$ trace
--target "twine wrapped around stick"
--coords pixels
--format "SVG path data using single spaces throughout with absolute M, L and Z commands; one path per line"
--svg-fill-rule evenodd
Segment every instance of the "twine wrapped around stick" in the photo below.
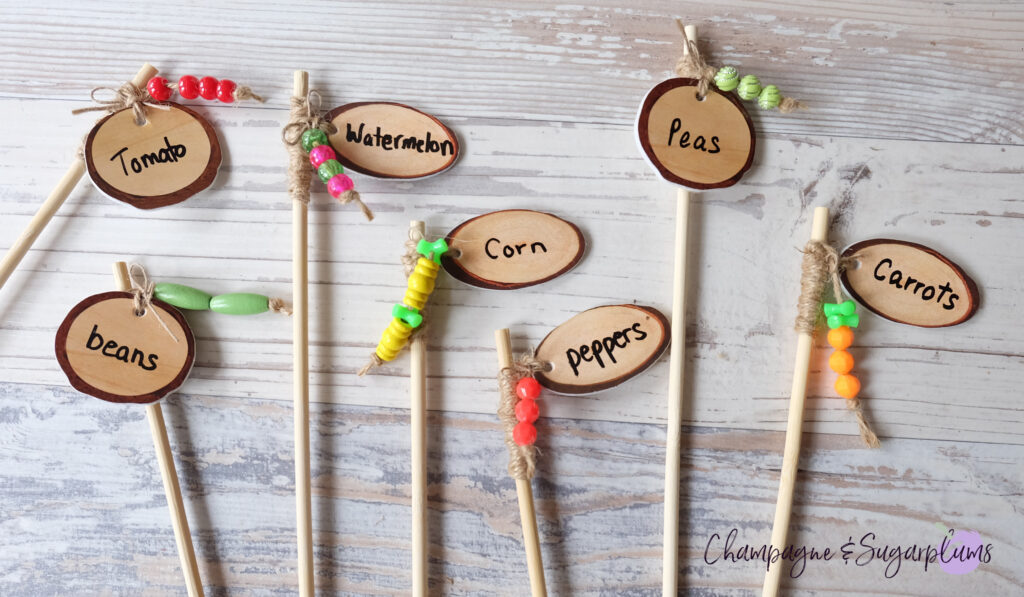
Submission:
M 841 260 L 836 249 L 828 244 L 813 240 L 808 242 L 803 251 L 801 290 L 797 306 L 798 312 L 795 324 L 796 330 L 801 333 L 813 334 L 820 317 L 825 288 L 830 284 L 834 299 L 838 303 L 843 295 L 840 280 L 840 271 L 845 265 L 845 261 Z M 860 400 L 855 397 L 851 399 L 844 399 L 847 407 L 854 415 L 857 421 L 861 438 L 864 444 L 870 448 L 880 448 L 879 440 L 867 421 Z
M 514 411 L 518 400 L 515 389 L 519 380 L 544 370 L 548 367 L 547 363 L 536 358 L 532 351 L 521 356 L 509 367 L 502 368 L 498 375 L 500 395 L 499 407 L 497 413 L 503 426 L 505 443 L 509 453 L 508 472 L 513 479 L 531 480 L 535 471 L 535 459 L 536 449 L 533 444 L 519 445 L 514 441 L 513 432 L 518 420 Z

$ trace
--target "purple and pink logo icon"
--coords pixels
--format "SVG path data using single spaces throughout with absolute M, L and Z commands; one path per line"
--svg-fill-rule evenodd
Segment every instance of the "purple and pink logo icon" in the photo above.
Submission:
M 967 574 L 973 571 L 984 561 L 988 561 L 991 545 L 986 546 L 978 532 L 963 530 L 951 530 L 938 521 L 935 525 L 943 534 L 943 539 L 937 548 L 939 565 L 944 572 L 955 575 Z

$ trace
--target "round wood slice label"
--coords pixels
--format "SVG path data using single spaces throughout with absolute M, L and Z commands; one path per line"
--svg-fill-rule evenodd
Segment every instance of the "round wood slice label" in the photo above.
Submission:
M 669 182 L 695 189 L 708 189 L 734 185 L 751 166 L 755 148 L 755 135 L 750 118 L 740 101 L 730 93 L 723 93 L 712 87 L 703 99 L 698 99 L 696 80 L 684 78 L 675 78 L 664 81 L 653 88 L 642 102 L 636 124 L 639 144 L 644 155 L 657 172 Z
M 180 387 L 191 370 L 195 356 L 195 343 L 193 335 L 184 317 L 172 307 L 155 299 L 144 314 L 136 315 L 132 293 L 115 291 L 90 296 L 75 306 L 60 325 L 55 342 L 56 357 L 73 387 L 86 394 L 112 402 L 146 404 L 155 402 Z
M 581 259 L 585 249 L 585 240 L 579 228 L 571 223 L 548 213 L 526 210 L 506 210 L 486 214 L 473 218 L 459 225 L 448 234 L 447 241 L 451 249 L 441 260 L 445 270 L 453 277 L 471 285 L 491 289 L 509 290 L 535 285 L 552 279 L 572 269 Z
M 853 244 L 843 252 L 843 259 L 852 261 L 841 274 L 842 282 L 851 296 L 874 313 L 896 322 L 923 327 L 941 327 L 959 324 L 970 318 L 977 310 L 980 301 L 977 285 L 959 266 L 931 248 L 911 242 L 885 239 L 874 239 Z
M 221 162 L 221 149 L 214 129 L 202 116 L 187 107 L 165 101 L 166 110 L 146 107 L 146 125 L 137 125 L 132 109 L 121 110 L 99 121 L 87 137 L 84 151 L 87 170 L 96 187 L 112 198 L 141 209 L 151 209 L 179 203 L 210 186 L 215 178 Z
M 551 364 L 551 369 L 535 376 L 544 387 L 563 394 L 587 394 L 611 388 L 639 374 L 649 366 L 663 353 L 669 342 L 669 323 L 665 316 L 653 308 L 633 305 L 615 305 L 594 308 L 578 314 L 549 333 L 537 348 L 536 357 Z
M 326 118 L 338 129 L 329 139 L 339 162 L 353 171 L 380 178 L 412 179 L 430 176 L 448 169 L 456 162 L 460 149 L 459 142 L 453 132 L 437 118 L 405 105 L 386 102 L 364 102 L 344 105 L 330 111 Z

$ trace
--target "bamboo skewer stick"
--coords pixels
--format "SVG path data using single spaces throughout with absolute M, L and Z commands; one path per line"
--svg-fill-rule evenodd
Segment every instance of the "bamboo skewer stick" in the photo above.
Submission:
M 516 485 L 523 537 L 532 597 L 547 597 L 542 558 L 531 484 L 530 479 L 516 479 Z M 510 331 L 506 328 L 495 331 L 495 337 L 500 369 L 511 368 L 513 364 Z
M 799 333 L 791 393 L 779 490 L 771 536 L 771 546 L 781 551 L 786 543 L 792 510 L 792 504 L 798 466 L 807 384 L 813 340 L 812 334 Z M 817 207 L 814 212 L 812 225 L 811 240 L 827 242 L 829 211 L 827 207 Z M 777 563 L 766 572 L 762 597 L 776 597 L 779 590 L 782 566 Z
M 26 228 L 0 261 L 0 289 L 1 289 L 42 232 L 61 207 L 86 172 L 85 160 L 77 154 L 71 165 L 31 220 Z M 157 74 L 158 70 L 146 62 L 132 79 L 132 83 L 139 87 L 143 87 L 151 77 Z
M 299 596 L 304 597 L 314 597 L 313 539 L 312 533 L 311 479 L 309 411 L 308 265 L 308 204 L 293 200 L 293 255 L 292 262 L 293 284 L 293 395 L 296 504 Z M 305 98 L 308 92 L 308 73 L 297 69 L 294 73 L 293 86 L 293 96 Z
M 422 334 L 415 334 L 410 343 L 411 365 L 410 372 L 411 464 L 412 538 L 412 597 L 426 597 L 428 581 L 427 499 L 426 426 L 426 343 Z M 411 232 L 422 237 L 425 232 L 424 221 L 412 221 L 410 225 Z
M 170 511 L 172 525 L 179 557 L 189 597 L 203 597 L 204 593 L 184 506 L 183 500 L 160 404 L 160 402 L 147 405 L 146 412 L 153 440 L 166 498 Z M 127 265 L 123 262 L 115 262 L 113 269 L 117 288 L 121 291 L 129 291 L 131 287 Z

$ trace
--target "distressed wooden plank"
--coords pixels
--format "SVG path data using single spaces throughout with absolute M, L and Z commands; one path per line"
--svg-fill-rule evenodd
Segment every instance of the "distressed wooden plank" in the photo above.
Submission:
M 681 17 L 698 24 L 713 62 L 738 66 L 807 101 L 814 109 L 795 117 L 755 113 L 758 129 L 765 132 L 1020 144 L 1024 136 L 1024 121 L 1015 106 L 1024 75 L 1017 66 L 1024 33 L 1018 25 L 1023 15 L 1020 4 L 999 2 L 935 4 L 926 0 L 891 2 L 871 0 L 853 5 L 839 0 L 778 3 L 749 0 L 684 5 L 667 0 L 628 5 L 613 0 L 557 5 L 536 0 L 516 3 L 462 1 L 439 4 L 370 2 L 335 4 L 293 2 L 285 14 L 254 1 L 191 6 L 186 11 L 173 4 L 128 6 L 114 2 L 87 2 L 61 7 L 59 15 L 46 5 L 26 5 L 5 13 L 0 52 L 0 95 L 84 101 L 95 86 L 118 86 L 146 58 L 175 78 L 187 73 L 231 77 L 268 96 L 270 108 L 286 108 L 292 69 L 305 67 L 337 103 L 383 99 L 408 103 L 447 119 L 462 117 L 554 120 L 630 124 L 642 97 L 653 84 L 669 76 L 680 52 L 680 36 L 673 19 Z M 165 48 L 153 43 L 155 39 L 169 40 Z
M 61 388 L 1 384 L 0 389 L 0 448 L 19 465 L 0 471 L 0 590 L 13 597 L 47 594 L 179 594 L 181 590 L 174 545 L 152 449 L 140 409 L 106 404 Z M 796 545 L 837 548 L 872 531 L 877 545 L 935 545 L 941 536 L 932 523 L 977 530 L 992 547 L 991 561 L 966 576 L 950 576 L 934 566 L 905 560 L 893 578 L 885 578 L 885 564 L 844 565 L 841 560 L 808 562 L 799 578 L 783 582 L 797 594 L 878 594 L 925 595 L 972 590 L 1008 596 L 1024 586 L 1019 538 L 1024 529 L 1020 492 L 1022 447 L 948 441 L 894 440 L 880 451 L 863 451 L 854 438 L 810 433 L 807 438 L 791 539 Z M 294 533 L 289 405 L 271 400 L 177 395 L 165 407 L 203 577 L 211 593 L 251 596 L 289 592 L 294 585 Z M 650 595 L 660 583 L 663 429 L 651 425 L 542 418 L 539 424 L 541 456 L 534 484 L 550 593 L 560 595 Z M 325 594 L 392 595 L 409 591 L 409 431 L 406 410 L 314 404 L 312 411 L 314 509 L 318 586 Z M 527 585 L 513 484 L 505 471 L 507 457 L 496 416 L 435 413 L 429 419 L 430 587 L 435 595 L 523 595 Z M 783 439 L 781 433 L 709 428 L 684 433 L 683 584 L 691 595 L 745 595 L 759 587 L 763 573 L 760 562 L 704 562 L 721 555 L 724 545 L 712 536 L 738 529 L 737 546 L 768 541 Z

